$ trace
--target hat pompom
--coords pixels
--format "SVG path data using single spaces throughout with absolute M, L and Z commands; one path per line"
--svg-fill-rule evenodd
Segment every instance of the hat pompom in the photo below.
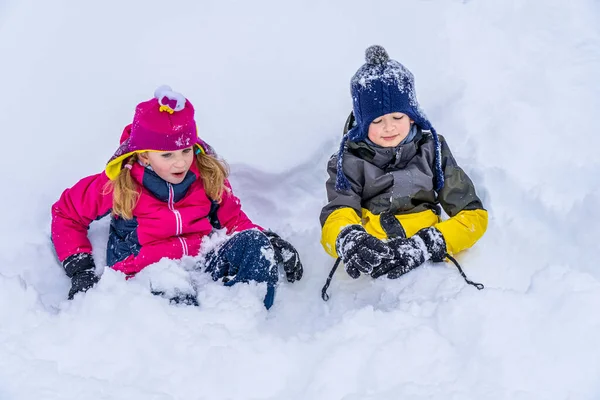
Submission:
M 386 50 L 382 46 L 378 45 L 374 45 L 367 48 L 365 52 L 365 57 L 367 64 L 376 65 L 386 64 L 389 60 L 389 56 Z
M 159 99 L 164 96 L 165 93 L 168 92 L 172 92 L 172 88 L 170 86 L 166 85 L 160 85 L 154 92 L 154 97 L 158 99 Z
M 158 101 L 161 106 L 167 107 L 174 111 L 181 111 L 185 106 L 186 100 L 184 96 L 178 92 L 174 92 L 170 86 L 166 85 L 162 85 L 155 90 L 154 96 Z

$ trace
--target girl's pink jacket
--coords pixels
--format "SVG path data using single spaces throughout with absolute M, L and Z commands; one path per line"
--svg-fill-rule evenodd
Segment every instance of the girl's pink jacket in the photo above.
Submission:
M 128 275 L 132 275 L 164 257 L 178 259 L 186 255 L 198 255 L 202 238 L 212 232 L 213 228 L 208 218 L 212 202 L 207 196 L 194 162 L 185 181 L 191 182 L 185 191 L 177 194 L 177 187 L 161 180 L 158 184 L 154 178 L 153 188 L 144 187 L 150 181 L 144 178 L 145 174 L 153 173 L 142 166 L 136 163 L 132 166 L 131 175 L 141 188 L 142 192 L 134 211 L 133 220 L 124 220 L 118 217 L 112 217 L 107 262 L 110 266 L 110 259 L 117 260 L 111 267 Z M 52 207 L 52 238 L 58 257 L 61 262 L 71 255 L 79 253 L 92 253 L 92 247 L 87 235 L 88 228 L 92 221 L 108 214 L 112 207 L 112 192 L 107 193 L 105 186 L 109 180 L 104 172 L 83 179 L 71 188 L 64 191 L 60 198 Z M 229 233 L 260 227 L 252 223 L 242 210 L 239 199 L 232 193 L 230 185 L 226 182 L 228 190 L 224 192 L 217 214 L 220 224 Z M 161 200 L 154 195 L 159 192 L 163 193 Z

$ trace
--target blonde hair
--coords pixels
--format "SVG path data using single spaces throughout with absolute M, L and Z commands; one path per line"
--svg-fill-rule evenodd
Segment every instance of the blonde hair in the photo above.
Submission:
M 133 210 L 137 204 L 141 191 L 137 184 L 131 176 L 131 167 L 138 159 L 137 154 L 134 154 L 129 158 L 116 179 L 106 183 L 104 190 L 104 194 L 112 193 L 113 200 L 112 215 L 119 216 L 128 220 L 133 218 Z
M 133 218 L 133 211 L 136 206 L 142 191 L 139 186 L 131 176 L 131 171 L 130 167 L 138 160 L 137 154 L 133 154 L 121 170 L 117 178 L 113 181 L 107 182 L 104 189 L 104 194 L 112 193 L 113 200 L 112 215 L 119 216 L 128 220 Z M 229 174 L 229 169 L 225 162 L 205 153 L 198 153 L 195 161 L 200 174 L 206 194 L 211 199 L 221 202 L 223 193 L 226 189 L 225 182 Z
M 220 203 L 222 199 L 223 192 L 227 189 L 225 185 L 225 181 L 229 174 L 229 169 L 227 164 L 224 160 L 220 160 L 213 156 L 203 153 L 197 153 L 196 160 L 196 165 L 200 173 L 204 188 L 207 195 L 210 199 L 215 200 Z

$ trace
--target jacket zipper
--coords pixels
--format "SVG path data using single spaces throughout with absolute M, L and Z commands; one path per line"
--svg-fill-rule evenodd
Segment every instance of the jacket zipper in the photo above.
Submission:
M 169 191 L 168 208 L 174 213 L 176 222 L 175 236 L 178 238 L 182 247 L 182 252 L 184 256 L 188 256 L 188 247 L 185 238 L 181 236 L 183 227 L 181 214 L 179 212 L 175 207 L 174 202 L 174 190 L 172 184 L 167 182 L 167 184 Z

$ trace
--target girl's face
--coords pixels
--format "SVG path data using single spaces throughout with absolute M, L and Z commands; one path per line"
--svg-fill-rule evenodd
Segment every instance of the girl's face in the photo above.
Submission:
M 143 164 L 150 165 L 155 173 L 164 180 L 172 184 L 177 184 L 182 182 L 191 166 L 191 165 L 194 160 L 194 155 L 193 146 L 181 150 L 166 152 L 150 152 L 140 153 L 139 157 Z
M 369 125 L 368 138 L 374 143 L 383 147 L 395 147 L 407 136 L 410 131 L 413 122 L 406 114 L 398 112 L 390 113 L 377 118 Z

